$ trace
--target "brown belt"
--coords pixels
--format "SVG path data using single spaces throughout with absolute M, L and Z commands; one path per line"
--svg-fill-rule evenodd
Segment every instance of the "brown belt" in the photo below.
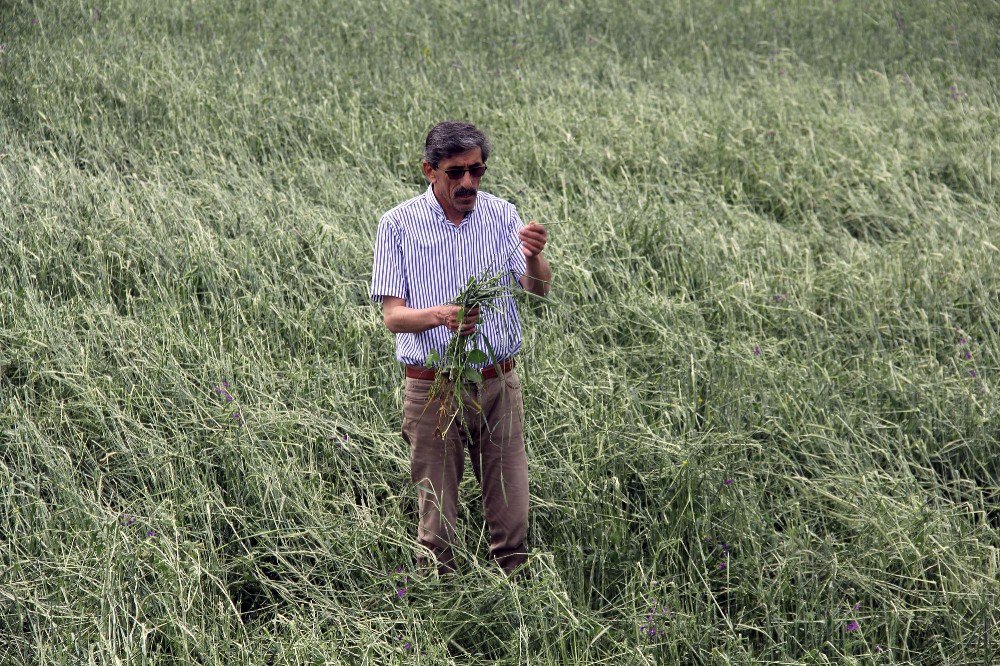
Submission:
M 482 369 L 483 380 L 497 377 L 497 366 L 501 372 L 506 373 L 515 367 L 515 362 L 514 357 L 510 357 L 494 365 L 489 365 Z M 434 369 L 421 366 L 412 366 L 408 365 L 406 368 L 406 377 L 411 378 L 429 380 L 433 380 L 437 374 Z

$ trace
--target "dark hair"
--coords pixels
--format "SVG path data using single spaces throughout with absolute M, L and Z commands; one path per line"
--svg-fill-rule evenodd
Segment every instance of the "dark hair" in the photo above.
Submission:
M 447 121 L 438 124 L 431 129 L 426 138 L 424 153 L 424 160 L 429 163 L 432 167 L 437 168 L 440 162 L 453 156 L 470 150 L 477 147 L 481 149 L 483 163 L 487 160 L 492 148 L 490 141 L 482 132 L 473 125 L 466 123 Z

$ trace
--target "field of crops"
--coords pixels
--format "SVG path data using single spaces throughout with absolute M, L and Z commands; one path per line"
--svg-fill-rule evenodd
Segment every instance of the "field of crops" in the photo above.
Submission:
M 1000 645 L 1000 2 L 619 0 L 472 2 L 257 0 L 47 2 L 0 0 L 0 664 L 506 664 L 997 663 Z M 445 118 L 474 122 L 496 146 L 481 189 L 516 202 L 523 217 L 547 224 L 553 285 L 547 300 L 518 297 L 525 335 L 517 366 L 523 381 L 532 506 L 528 579 L 507 580 L 489 564 L 478 488 L 469 473 L 464 481 L 457 548 L 461 573 L 444 579 L 415 572 L 415 499 L 401 427 L 402 377 L 380 310 L 367 299 L 376 225 L 382 213 L 425 187 L 419 163 L 426 131 Z

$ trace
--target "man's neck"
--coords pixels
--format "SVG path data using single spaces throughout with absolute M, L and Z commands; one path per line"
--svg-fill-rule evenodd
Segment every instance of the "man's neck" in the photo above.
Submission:
M 469 213 L 463 213 L 455 209 L 450 209 L 443 204 L 432 186 L 432 191 L 438 203 L 441 207 L 446 217 L 454 226 L 458 227 Z

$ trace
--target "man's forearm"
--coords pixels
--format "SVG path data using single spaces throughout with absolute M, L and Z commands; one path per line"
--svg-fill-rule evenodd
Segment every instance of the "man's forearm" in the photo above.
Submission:
M 540 253 L 526 259 L 527 269 L 525 276 L 525 287 L 527 291 L 539 296 L 546 296 L 550 289 L 551 275 L 551 270 L 547 261 Z
M 397 306 L 384 316 L 384 321 L 389 330 L 393 333 L 420 333 L 444 324 L 440 317 L 439 307 L 420 309 L 411 308 L 404 306 Z

